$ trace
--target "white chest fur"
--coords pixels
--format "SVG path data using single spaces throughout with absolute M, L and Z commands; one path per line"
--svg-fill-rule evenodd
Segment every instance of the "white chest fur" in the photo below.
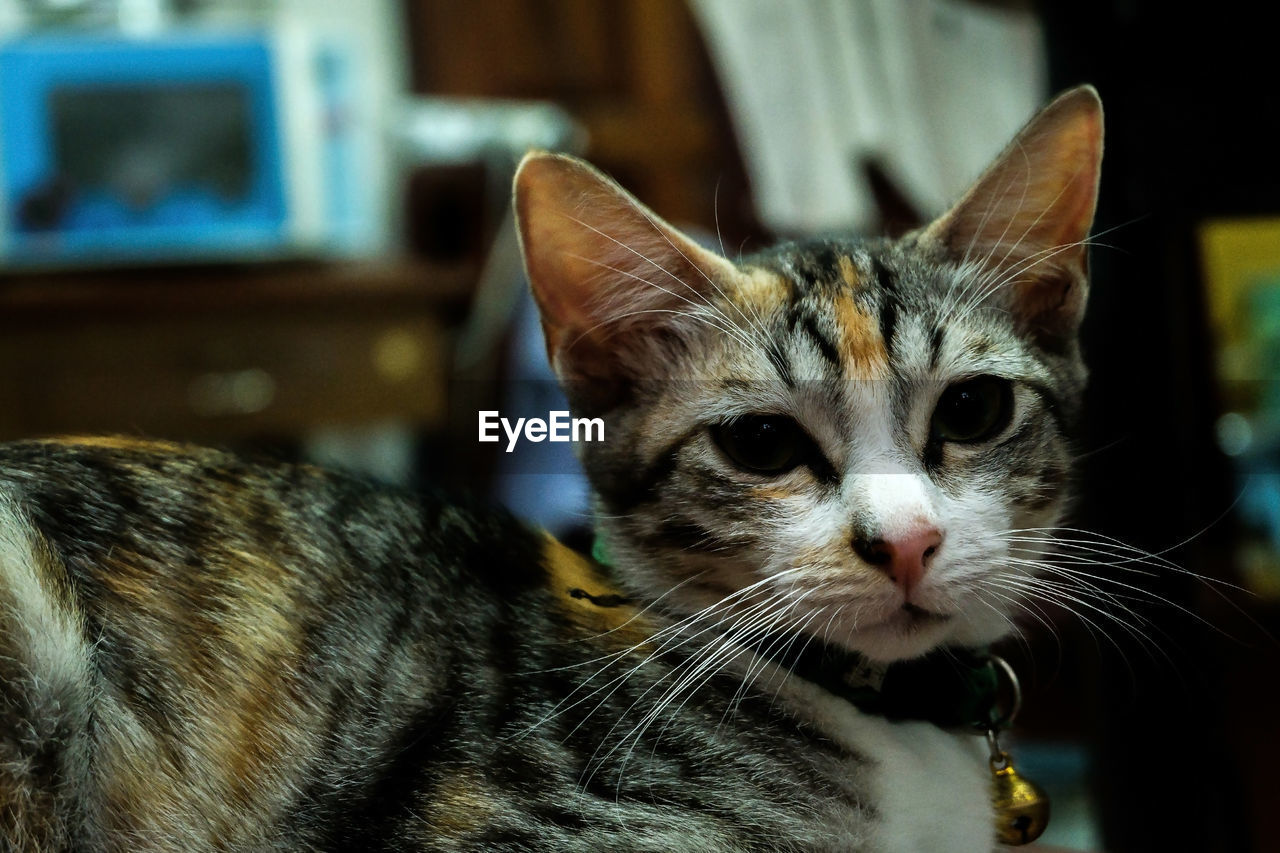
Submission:
M 857 771 L 867 779 L 877 819 L 871 849 L 879 853 L 988 853 L 996 848 L 994 817 L 991 801 L 991 780 L 984 741 L 978 736 L 952 734 L 923 722 L 894 722 L 859 712 L 854 706 L 815 685 L 795 678 L 786 680 L 781 691 L 794 709 L 849 751 L 864 758 L 868 764 Z

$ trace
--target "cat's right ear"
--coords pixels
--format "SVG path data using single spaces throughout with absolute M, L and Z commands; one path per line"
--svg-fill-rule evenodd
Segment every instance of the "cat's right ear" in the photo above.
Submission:
M 609 178 L 577 158 L 534 151 L 523 159 L 515 176 L 514 205 L 526 269 L 541 314 L 550 362 L 561 380 L 592 379 L 622 380 L 654 370 L 644 363 L 657 339 L 678 337 L 682 319 L 688 320 L 708 306 L 708 295 L 736 272 L 731 262 L 703 248 L 657 216 Z
M 978 266 L 997 284 L 987 296 L 1010 313 L 1024 329 L 1058 339 L 1073 336 L 1083 314 L 1087 291 L 1088 238 L 1095 211 L 1103 145 L 1103 113 L 1098 93 L 1090 86 L 1080 86 L 1057 97 L 1024 127 L 1014 140 L 952 209 L 925 230 L 924 239 L 942 245 L 956 260 Z

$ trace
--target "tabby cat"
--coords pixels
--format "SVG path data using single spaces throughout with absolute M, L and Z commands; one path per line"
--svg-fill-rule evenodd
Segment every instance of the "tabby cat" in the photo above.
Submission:
M 542 313 L 549 356 L 577 414 L 604 418 L 607 440 L 579 446 L 597 506 L 598 559 L 590 559 L 498 512 L 374 486 L 312 467 L 248 461 L 220 451 L 120 438 L 29 441 L 0 448 L 0 847 L 25 851 L 782 851 L 990 851 L 996 844 L 985 743 L 971 728 L 950 729 L 945 666 L 1007 634 L 1048 543 L 1033 534 L 1061 523 L 1070 458 L 1068 436 L 1086 375 L 1075 338 L 1086 298 L 1086 247 L 1100 170 L 1101 105 L 1089 87 L 1064 93 L 1038 115 L 949 213 L 901 241 L 837 239 L 789 244 L 734 262 L 697 246 L 582 161 L 543 153 L 527 156 L 516 177 L 515 201 L 529 278 Z M 879 692 L 907 671 L 920 708 L 897 709 Z

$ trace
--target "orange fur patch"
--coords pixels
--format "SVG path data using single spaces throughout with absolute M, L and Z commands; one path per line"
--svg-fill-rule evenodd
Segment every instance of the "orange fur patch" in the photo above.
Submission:
M 735 296 L 749 316 L 756 315 L 764 317 L 782 309 L 793 296 L 794 283 L 775 273 L 761 268 L 749 267 L 741 270 L 734 280 L 731 294 Z
M 286 616 L 292 606 L 287 599 L 293 577 L 273 561 L 238 549 L 209 552 L 209 573 L 226 576 L 226 583 L 202 587 L 187 585 L 151 558 L 118 548 L 97 574 L 105 590 L 122 602 L 115 609 L 133 614 L 143 623 L 155 626 L 139 635 L 164 637 L 165 646 L 147 650 L 189 685 L 188 695 L 201 697 L 200 708 L 178 708 L 179 714 L 192 714 L 217 721 L 215 725 L 198 727 L 168 747 L 157 745 L 155 749 L 191 750 L 211 772 L 201 782 L 221 806 L 208 816 L 213 836 L 238 844 L 243 841 L 235 812 L 264 803 L 263 793 L 292 771 L 290 753 L 299 751 L 301 733 L 292 721 L 307 718 L 298 712 L 293 684 L 301 639 L 300 628 Z M 146 785 L 131 784 L 126 773 L 114 781 L 118 788 L 109 794 L 146 812 L 172 808 L 164 794 Z M 223 595 L 235 598 L 227 613 L 218 616 Z
M 847 379 L 869 379 L 882 378 L 888 366 L 888 356 L 877 318 L 861 310 L 851 296 L 841 294 L 834 300 L 833 309 L 840 336 L 839 346 L 846 366 Z
M 776 486 L 768 486 L 760 485 L 752 488 L 752 498 L 773 501 L 781 501 L 792 497 L 796 494 L 797 490 Z
M 481 830 L 496 812 L 492 795 L 486 792 L 486 782 L 476 771 L 461 769 L 455 773 L 445 776 L 432 796 L 423 819 L 436 834 L 451 838 L 461 837 Z
M 274 562 L 243 551 L 231 551 L 225 555 L 243 586 L 225 631 L 229 641 L 237 650 L 237 665 L 227 671 L 225 714 L 230 736 L 212 744 L 217 765 L 227 768 L 227 783 L 234 796 L 248 801 L 290 745 L 291 721 L 299 716 L 291 687 L 296 680 L 295 666 L 301 655 L 302 636 L 299 625 L 287 616 L 291 605 L 285 592 L 294 578 Z
M 855 289 L 860 285 L 860 280 L 857 274 L 851 258 L 847 255 L 842 255 L 838 260 L 838 267 L 843 281 L 851 290 Z
M 90 435 L 84 436 L 72 435 L 41 439 L 42 443 L 48 444 L 97 448 L 112 450 L 142 450 L 154 452 L 173 453 L 183 452 L 187 449 L 175 442 L 136 437 L 115 435 L 99 436 Z

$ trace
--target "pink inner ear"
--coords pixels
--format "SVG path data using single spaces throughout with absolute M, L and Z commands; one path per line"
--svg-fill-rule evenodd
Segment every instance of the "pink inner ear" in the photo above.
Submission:
M 607 177 L 577 159 L 558 155 L 532 154 L 526 157 L 515 177 L 515 205 L 527 272 L 542 315 L 549 350 L 554 362 L 566 347 L 590 335 L 601 342 L 625 328 L 659 324 L 675 312 L 706 299 L 714 278 L 724 280 L 733 265 L 702 248 L 668 224 Z M 594 353 L 607 352 L 608 347 L 594 346 Z
M 1083 272 L 1086 248 L 1076 245 L 1087 239 L 1095 208 L 1102 147 L 1102 116 L 1100 103 L 1093 89 L 1084 86 L 1060 96 L 1031 121 L 953 209 L 931 226 L 927 233 L 942 239 L 952 252 L 968 260 L 983 260 L 995 270 L 1025 265 L 1044 257 L 1046 266 Z
M 925 238 L 941 242 L 955 259 L 980 265 L 997 281 L 1007 283 L 990 294 L 1013 312 L 1023 326 L 1060 336 L 1073 333 L 1083 312 L 1087 286 L 1087 241 L 1095 210 L 1102 149 L 1102 109 L 1095 90 L 1083 86 L 1063 94 L 1032 119 L 954 208 L 926 229 Z

